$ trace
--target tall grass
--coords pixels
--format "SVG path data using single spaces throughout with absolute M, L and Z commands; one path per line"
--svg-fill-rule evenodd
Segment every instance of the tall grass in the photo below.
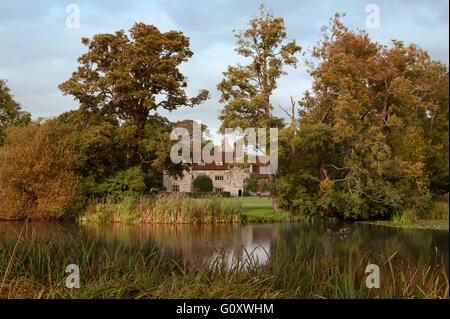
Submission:
M 5 279 L 3 288 L 0 292 L 0 298 L 448 298 L 449 289 L 448 272 L 445 267 L 431 263 L 417 264 L 411 260 L 396 259 L 396 256 L 373 256 L 370 252 L 331 256 L 322 251 L 300 245 L 295 254 L 287 254 L 283 247 L 277 245 L 271 249 L 271 256 L 267 264 L 261 266 L 252 258 L 239 257 L 230 265 L 225 262 L 224 252 L 219 252 L 215 259 L 205 260 L 194 266 L 188 266 L 179 259 L 165 256 L 154 246 L 139 246 L 134 248 L 108 243 L 97 237 L 91 237 L 81 232 L 74 238 L 68 236 L 65 240 L 44 242 L 35 236 L 17 241 L 0 238 L 0 277 Z M 381 289 L 368 289 L 365 285 L 365 268 L 370 262 L 380 266 Z M 81 288 L 77 289 L 65 288 L 65 266 L 73 263 L 80 267 Z M 9 272 L 4 272 L 9 264 Z
M 150 223 L 169 223 L 173 224 L 188 223 L 237 223 L 241 221 L 242 206 L 238 203 L 232 202 L 219 197 L 195 198 L 182 194 L 160 194 L 162 195 L 151 196 L 129 197 L 117 202 L 107 199 L 101 203 L 93 204 L 89 205 L 84 220 L 102 223 L 109 222 L 127 222 Z
M 419 219 L 418 212 L 418 210 L 414 207 L 403 210 L 403 211 L 392 216 L 392 223 L 405 225 L 411 224 L 415 222 Z
M 436 200 L 433 204 L 433 205 L 429 212 L 428 216 L 425 216 L 433 219 L 441 219 L 448 220 L 449 218 L 449 202 L 444 200 Z
M 413 224 L 421 219 L 442 220 L 449 220 L 449 202 L 444 200 L 437 199 L 432 202 L 431 208 L 424 213 L 420 213 L 419 210 L 414 207 L 406 209 L 394 215 L 393 216 L 391 221 L 395 224 L 406 225 Z

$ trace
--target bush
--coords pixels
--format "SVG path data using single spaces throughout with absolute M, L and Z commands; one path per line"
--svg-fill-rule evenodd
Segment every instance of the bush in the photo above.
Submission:
M 213 185 L 212 181 L 208 176 L 204 175 L 199 175 L 201 176 L 196 177 L 193 182 L 194 191 L 197 192 L 211 192 L 213 189 Z
M 28 217 L 34 219 L 51 219 L 67 217 L 73 217 L 80 212 L 84 202 L 81 192 L 81 184 L 80 179 L 71 169 L 73 158 L 72 154 L 58 146 L 58 141 L 67 134 L 68 128 L 63 125 L 58 125 L 53 119 L 40 124 L 31 124 L 25 127 L 12 127 L 8 129 L 4 147 L 0 149 L 0 219 L 24 219 Z
M 146 193 L 147 189 L 145 182 L 146 176 L 140 166 L 135 166 L 126 170 L 120 171 L 98 183 L 91 177 L 86 178 L 84 182 L 89 198 L 95 198 L 99 199 L 107 197 L 112 198 L 117 198 L 119 199 L 127 197 L 134 194 L 141 194 Z

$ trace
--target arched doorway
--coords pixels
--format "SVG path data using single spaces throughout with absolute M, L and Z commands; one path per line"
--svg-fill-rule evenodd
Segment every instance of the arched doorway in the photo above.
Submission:
M 242 196 L 242 190 L 239 189 L 238 191 L 238 195 L 239 197 Z

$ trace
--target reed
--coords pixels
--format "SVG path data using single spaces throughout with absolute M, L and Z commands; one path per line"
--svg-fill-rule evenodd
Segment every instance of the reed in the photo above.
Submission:
M 150 196 L 128 197 L 118 202 L 108 199 L 100 203 L 92 204 L 88 206 L 87 213 L 81 218 L 85 221 L 91 221 L 100 223 L 113 222 L 157 223 L 168 223 L 172 224 L 191 223 L 241 223 L 242 205 L 238 203 L 226 200 L 220 197 L 195 198 L 182 194 L 160 194 L 162 195 Z
M 425 213 L 420 213 L 416 207 L 409 208 L 402 211 L 394 215 L 393 216 L 391 221 L 395 224 L 402 225 L 408 225 L 413 224 L 421 220 L 449 220 L 449 202 L 444 200 L 436 199 L 432 203 L 431 207 Z
M 449 201 L 447 200 L 435 200 L 431 208 L 427 217 L 428 217 L 435 220 L 437 219 L 441 219 L 448 220 L 449 218 Z
M 73 237 L 67 236 L 65 240 L 44 242 L 31 234 L 26 240 L 14 240 L 0 237 L 0 277 L 4 279 L 4 288 L 0 293 L 0 298 L 448 298 L 449 290 L 448 272 L 439 256 L 427 263 L 419 264 L 411 260 L 398 259 L 396 255 L 386 256 L 353 252 L 346 255 L 332 256 L 323 251 L 303 245 L 298 247 L 296 255 L 288 254 L 282 246 L 272 246 L 269 262 L 261 266 L 250 252 L 245 252 L 230 264 L 226 263 L 225 252 L 217 252 L 214 257 L 194 265 L 188 265 L 179 258 L 164 256 L 156 246 L 124 246 L 118 243 L 112 244 L 100 238 L 81 232 Z M 371 262 L 380 266 L 381 284 L 380 289 L 368 289 L 365 285 L 365 266 Z M 78 290 L 65 288 L 65 266 L 73 263 L 80 267 L 81 286 Z

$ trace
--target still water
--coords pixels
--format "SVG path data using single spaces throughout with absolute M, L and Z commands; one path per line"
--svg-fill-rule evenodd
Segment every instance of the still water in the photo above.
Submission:
M 237 259 L 243 260 L 249 259 L 260 264 L 268 262 L 274 249 L 282 247 L 287 254 L 293 254 L 300 249 L 315 249 L 323 254 L 331 256 L 358 253 L 367 253 L 389 257 L 396 253 L 396 258 L 409 259 L 418 262 L 444 263 L 448 271 L 449 264 L 449 231 L 395 228 L 355 223 L 350 224 L 332 223 L 288 223 L 245 225 L 146 225 L 112 224 L 107 225 L 85 224 L 33 223 L 26 224 L 22 236 L 24 240 L 32 237 L 43 240 L 43 244 L 49 241 L 58 241 L 68 237 L 83 240 L 85 234 L 100 238 L 110 244 L 130 247 L 157 246 L 164 256 L 180 259 L 189 264 L 195 264 L 206 259 L 211 260 L 220 256 L 228 265 Z M 0 236 L 9 239 L 16 239 L 20 232 L 23 224 L 15 222 L 0 222 Z M 338 230 L 345 227 L 350 229 L 345 235 L 340 235 Z

